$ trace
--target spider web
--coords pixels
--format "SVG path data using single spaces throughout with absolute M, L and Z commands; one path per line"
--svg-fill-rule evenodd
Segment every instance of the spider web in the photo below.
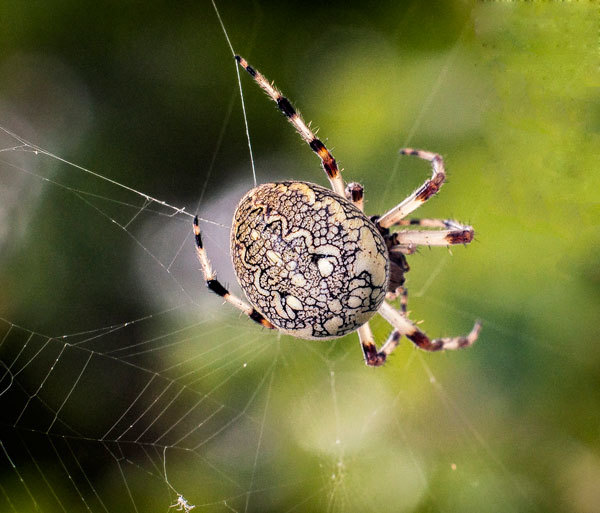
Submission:
M 487 433 L 495 433 L 485 405 L 466 400 L 483 382 L 468 351 L 428 357 L 404 342 L 384 369 L 365 369 L 356 335 L 322 344 L 265 332 L 206 291 L 193 248 L 191 220 L 199 210 L 208 252 L 223 281 L 236 290 L 228 254 L 229 223 L 238 198 L 257 181 L 293 177 L 323 182 L 314 157 L 296 144 L 292 130 L 281 122 L 280 132 L 287 130 L 296 164 L 286 152 L 254 158 L 251 145 L 269 146 L 252 128 L 271 107 L 237 76 L 219 30 L 230 28 L 208 6 L 203 14 L 212 17 L 213 38 L 225 47 L 219 56 L 230 87 L 216 115 L 222 123 L 211 127 L 211 147 L 202 177 L 179 175 L 193 194 L 165 188 L 97 162 L 90 165 L 64 157 L 78 146 L 76 130 L 71 141 L 51 140 L 49 124 L 38 138 L 21 114 L 3 106 L 5 120 L 0 128 L 0 174 L 3 182 L 2 275 L 8 281 L 0 300 L 0 405 L 3 413 L 0 428 L 0 510 L 5 511 L 422 511 L 466 511 L 487 503 L 490 510 L 513 511 L 532 506 L 526 484 L 510 470 Z M 435 294 L 445 273 L 462 269 L 442 250 L 418 260 L 421 269 L 411 271 L 410 307 L 416 320 L 438 310 L 437 319 L 449 318 L 441 328 L 461 332 L 479 313 L 467 290 L 453 290 L 451 298 Z M 464 65 L 463 44 L 470 25 L 465 21 L 452 47 L 427 69 L 434 71 L 429 88 L 398 146 L 409 146 L 423 126 L 452 70 Z M 392 173 L 372 180 L 385 193 L 368 199 L 367 208 L 380 212 L 398 199 L 399 159 L 387 161 Z M 485 328 L 503 339 L 523 339 L 524 335 L 484 318 Z M 227 146 L 251 150 L 242 165 L 229 163 Z M 379 341 L 384 339 L 389 327 L 378 318 L 372 324 Z M 466 210 L 475 226 L 484 202 Z M 247 118 L 238 93 L 245 100 L 258 97 Z M 417 185 L 424 169 L 416 163 L 409 173 Z M 252 26 L 246 41 L 251 48 L 259 24 Z M 76 274 L 80 280 L 70 280 L 61 290 L 62 277 Z M 262 70 L 271 78 L 278 79 L 274 70 Z M 79 103 L 92 101 L 82 92 Z

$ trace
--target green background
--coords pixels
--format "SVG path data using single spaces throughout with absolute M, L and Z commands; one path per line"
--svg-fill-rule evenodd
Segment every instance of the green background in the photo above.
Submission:
M 17 140 L 1 132 L 0 322 L 0 357 L 7 372 L 2 379 L 1 511 L 167 511 L 179 492 L 199 511 L 599 511 L 600 497 L 599 207 L 598 5 L 594 2 L 479 2 L 441 1 L 429 2 L 224 4 L 218 7 L 234 48 L 284 92 L 308 120 L 313 120 L 349 180 L 365 186 L 367 214 L 380 214 L 400 201 L 430 174 L 426 163 L 396 154 L 399 147 L 414 146 L 443 154 L 449 179 L 442 192 L 414 215 L 458 219 L 474 226 L 477 240 L 468 247 L 424 249 L 409 259 L 408 287 L 411 316 L 431 337 L 467 333 L 476 317 L 484 322 L 480 340 L 469 350 L 432 355 L 418 352 L 406 339 L 383 369 L 366 369 L 355 334 L 334 342 L 301 341 L 266 333 L 205 290 L 195 258 L 188 217 L 169 210 L 55 158 L 14 150 Z M 235 64 L 213 8 L 209 2 L 4 2 L 0 3 L 0 125 L 64 159 L 158 199 L 182 207 L 222 226 L 203 223 L 213 264 L 235 291 L 227 250 L 227 228 L 237 198 L 253 185 Z M 292 178 L 327 184 L 317 159 L 245 73 L 241 77 L 258 182 Z M 111 428 L 125 411 L 137 421 L 135 429 Z M 384 341 L 390 327 L 378 318 L 372 324 L 378 340 Z

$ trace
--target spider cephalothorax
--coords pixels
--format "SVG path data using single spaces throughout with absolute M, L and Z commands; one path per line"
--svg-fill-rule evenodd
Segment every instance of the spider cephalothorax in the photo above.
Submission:
M 473 239 L 474 229 L 452 220 L 405 218 L 437 192 L 446 179 L 442 156 L 431 152 L 404 148 L 401 153 L 416 156 L 431 163 L 433 174 L 422 186 L 384 215 L 368 218 L 363 212 L 363 187 L 356 183 L 345 185 L 333 156 L 305 123 L 287 99 L 256 70 L 240 57 L 236 56 L 238 62 L 268 94 L 319 158 L 331 184 L 332 190 L 307 182 L 290 181 L 258 185 L 243 197 L 235 213 L 231 233 L 231 252 L 236 275 L 249 303 L 231 294 L 217 279 L 204 248 L 197 217 L 193 223 L 198 256 L 208 287 L 261 325 L 303 338 L 335 338 L 357 330 L 367 365 L 380 366 L 395 348 L 403 334 L 423 350 L 457 349 L 473 344 L 481 328 L 478 321 L 467 336 L 431 340 L 407 318 L 405 274 L 409 269 L 405 256 L 414 252 L 418 245 L 439 246 L 470 243 Z M 394 328 L 387 340 L 378 351 L 368 322 L 375 313 L 382 315 Z M 428 229 L 390 231 L 392 227 L 409 225 Z M 401 309 L 397 310 L 386 301 L 395 299 L 401 295 Z

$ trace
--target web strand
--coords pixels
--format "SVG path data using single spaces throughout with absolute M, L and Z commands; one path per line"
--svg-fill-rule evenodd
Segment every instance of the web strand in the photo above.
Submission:
M 256 172 L 251 140 L 249 129 L 241 80 L 239 69 L 234 59 L 233 64 L 235 66 L 237 81 L 239 89 L 242 110 L 246 135 L 252 172 L 254 187 L 256 187 L 257 183 Z M 218 9 L 214 0 L 211 0 L 215 13 L 219 21 L 222 30 L 233 57 L 237 54 L 236 53 L 230 39 Z

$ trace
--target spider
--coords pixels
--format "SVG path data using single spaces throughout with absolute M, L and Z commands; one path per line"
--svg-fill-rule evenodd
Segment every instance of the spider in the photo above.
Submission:
M 422 350 L 433 351 L 460 348 L 473 345 L 482 326 L 478 320 L 468 335 L 432 340 L 409 320 L 407 313 L 407 292 L 403 285 L 409 268 L 406 257 L 420 245 L 441 246 L 470 243 L 474 236 L 473 228 L 451 220 L 405 218 L 439 191 L 446 177 L 442 156 L 428 151 L 402 148 L 400 154 L 416 156 L 431 163 L 432 177 L 399 204 L 381 216 L 368 217 L 364 214 L 363 187 L 357 183 L 345 185 L 333 156 L 280 91 L 242 57 L 236 56 L 236 60 L 277 105 L 279 109 L 320 159 L 332 190 L 309 182 L 289 181 L 262 184 L 249 191 L 241 200 L 235 212 L 231 232 L 231 255 L 236 276 L 248 302 L 232 294 L 218 281 L 204 247 L 197 216 L 193 226 L 198 257 L 208 288 L 264 327 L 307 339 L 333 339 L 357 330 L 367 366 L 381 366 L 397 346 L 403 334 Z M 385 343 L 378 350 L 368 320 L 378 313 L 394 328 Z M 429 229 L 390 231 L 391 227 L 411 225 Z M 400 311 L 387 303 L 400 297 Z

